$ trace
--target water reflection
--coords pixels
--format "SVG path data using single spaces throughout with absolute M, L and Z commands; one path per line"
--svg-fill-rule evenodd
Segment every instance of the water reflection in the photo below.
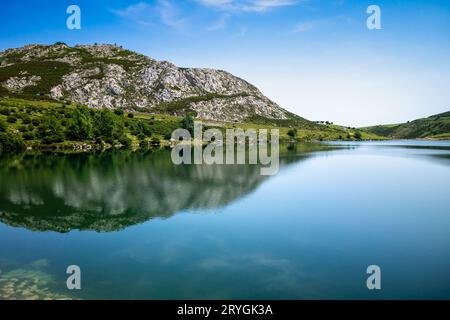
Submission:
M 31 230 L 66 232 L 74 229 L 85 230 L 108 231 L 118 230 L 157 217 L 168 217 L 185 209 L 208 209 L 224 206 L 256 189 L 264 180 L 271 177 L 260 175 L 260 165 L 172 165 L 168 149 L 144 152 L 107 152 L 92 154 L 25 154 L 0 159 L 0 221 L 12 226 L 24 227 Z M 311 144 L 280 146 L 280 167 L 308 158 L 315 152 L 329 150 L 336 147 Z

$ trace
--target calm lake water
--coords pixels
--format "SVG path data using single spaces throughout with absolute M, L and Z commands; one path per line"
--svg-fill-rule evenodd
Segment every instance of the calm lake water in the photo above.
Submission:
M 172 165 L 168 150 L 153 152 L 109 152 L 87 155 L 24 155 L 0 158 L 0 298 L 165 299 L 328 299 L 450 298 L 450 142 L 392 141 L 386 142 L 338 143 L 316 145 L 302 144 L 292 148 L 282 148 L 280 172 L 274 176 L 261 176 L 257 165 Z M 82 273 L 82 290 L 70 292 L 66 287 L 66 268 L 70 265 L 79 265 Z M 381 290 L 368 291 L 366 268 L 373 264 L 381 266 Z

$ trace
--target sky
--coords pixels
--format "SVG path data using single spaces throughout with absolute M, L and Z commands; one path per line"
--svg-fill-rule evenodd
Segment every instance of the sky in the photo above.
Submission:
M 446 0 L 327 0 L 123 0 L 39 0 L 21 1 L 1 0 L 0 5 L 0 50 L 32 43 L 51 44 L 59 40 L 70 44 L 115 43 L 159 60 L 167 60 L 183 67 L 205 67 L 226 70 L 256 85 L 264 94 L 284 108 L 310 120 L 329 121 L 343 125 L 358 126 L 403 122 L 450 110 L 450 1 Z M 66 25 L 68 5 L 79 5 L 81 12 L 81 30 L 69 30 Z M 365 24 L 369 15 L 366 11 L 369 5 L 378 5 L 381 10 L 381 30 L 369 30 Z

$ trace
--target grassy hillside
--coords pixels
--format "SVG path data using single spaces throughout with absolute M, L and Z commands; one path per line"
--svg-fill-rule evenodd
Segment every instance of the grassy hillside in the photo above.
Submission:
M 363 131 L 387 137 L 401 139 L 412 139 L 419 138 L 440 139 L 442 140 L 450 138 L 450 111 L 425 118 L 419 119 L 405 123 L 388 125 L 382 125 L 360 128 Z
M 175 129 L 183 127 L 183 118 L 169 115 L 141 113 L 125 113 L 121 110 L 91 109 L 76 104 L 37 100 L 28 100 L 13 98 L 0 98 L 0 148 L 4 150 L 23 149 L 27 147 L 41 148 L 80 149 L 87 146 L 105 146 L 120 145 L 125 147 L 148 146 L 158 146 L 162 144 L 168 144 L 172 133 Z M 214 127 L 223 130 L 230 128 L 244 128 L 267 129 L 276 128 L 280 129 L 280 141 L 285 142 L 300 141 L 382 139 L 377 135 L 334 125 L 317 125 L 311 126 L 309 121 L 303 122 L 300 116 L 298 121 L 293 120 L 277 121 L 272 120 L 262 124 L 261 119 L 257 119 L 259 123 L 233 123 L 213 121 L 204 121 L 205 129 Z

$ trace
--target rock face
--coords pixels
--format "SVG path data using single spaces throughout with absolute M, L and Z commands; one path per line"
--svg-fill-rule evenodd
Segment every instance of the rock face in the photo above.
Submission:
M 166 113 L 181 115 L 187 112 L 192 112 L 205 119 L 225 121 L 244 121 L 256 116 L 271 119 L 289 119 L 292 115 L 264 96 L 257 88 L 245 81 L 225 71 L 209 69 L 180 68 L 167 61 L 158 61 L 114 45 L 82 45 L 70 47 L 62 43 L 49 46 L 39 45 L 30 45 L 20 48 L 7 50 L 0 53 L 0 95 L 5 96 L 19 95 L 24 96 L 36 95 L 59 100 L 70 101 L 94 108 L 121 108 L 128 111 L 135 110 L 158 113 Z

